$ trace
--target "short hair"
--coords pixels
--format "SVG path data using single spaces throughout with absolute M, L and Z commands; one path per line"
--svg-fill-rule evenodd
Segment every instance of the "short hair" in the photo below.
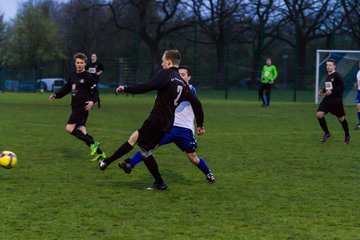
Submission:
M 187 75 L 190 76 L 192 76 L 192 70 L 189 66 L 185 65 L 181 65 L 181 67 L 180 65 L 178 69 L 180 70 L 181 69 L 185 69 L 187 71 Z
M 181 56 L 179 51 L 177 50 L 166 50 L 163 55 L 165 59 L 166 59 L 170 60 L 173 65 L 179 65 L 181 60 Z
M 272 61 L 273 60 L 269 57 L 266 57 L 266 62 L 268 60 Z
M 332 62 L 335 66 L 336 64 L 336 60 L 331 58 L 326 61 L 327 62 Z
M 87 62 L 87 56 L 83 53 L 79 52 L 75 54 L 74 55 L 73 59 L 76 60 L 77 58 L 83 60 L 85 62 Z

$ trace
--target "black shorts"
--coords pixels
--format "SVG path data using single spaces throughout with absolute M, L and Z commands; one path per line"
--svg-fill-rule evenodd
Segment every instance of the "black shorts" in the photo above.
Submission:
M 154 150 L 158 145 L 162 139 L 164 137 L 165 133 L 162 129 L 159 123 L 151 122 L 153 121 L 146 120 L 140 129 L 138 129 L 139 135 L 137 142 L 138 146 L 143 149 L 147 151 Z
M 271 90 L 271 87 L 272 85 L 268 83 L 261 83 L 260 87 L 259 88 L 259 94 L 262 94 L 265 89 L 265 93 L 270 94 Z
M 342 99 L 334 99 L 330 101 L 324 99 L 319 105 L 317 110 L 318 112 L 320 111 L 325 113 L 326 114 L 330 112 L 332 114 L 338 117 L 340 117 L 345 116 L 345 112 Z
M 67 124 L 76 124 L 78 126 L 85 126 L 89 113 L 89 112 L 84 109 L 73 109 L 71 114 L 67 122 Z

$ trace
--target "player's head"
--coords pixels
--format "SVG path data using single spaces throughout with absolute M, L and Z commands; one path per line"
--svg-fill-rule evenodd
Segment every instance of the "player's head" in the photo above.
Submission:
M 269 57 L 267 57 L 266 60 L 266 65 L 270 66 L 272 63 L 272 59 Z
M 188 84 L 191 79 L 192 75 L 192 71 L 190 67 L 186 65 L 182 65 L 177 69 L 179 69 L 179 73 L 182 78 L 183 78 Z
M 87 58 L 85 54 L 83 53 L 76 53 L 73 58 L 75 62 L 76 71 L 79 72 L 81 72 L 85 70 L 86 62 L 87 62 Z
M 336 61 L 333 59 L 328 59 L 326 62 L 326 68 L 328 73 L 332 73 L 335 72 L 336 65 Z
M 91 60 L 93 63 L 97 61 L 97 56 L 94 52 L 91 56 Z
M 167 69 L 171 67 L 178 67 L 180 63 L 181 59 L 181 56 L 178 50 L 166 50 L 163 54 L 162 60 L 162 64 L 161 64 L 164 69 Z

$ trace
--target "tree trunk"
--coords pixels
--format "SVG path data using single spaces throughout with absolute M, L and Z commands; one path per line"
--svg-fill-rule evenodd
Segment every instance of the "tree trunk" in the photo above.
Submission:
M 260 62 L 261 54 L 258 48 L 253 51 L 253 58 L 251 71 L 250 86 L 248 86 L 252 89 L 255 89 L 257 84 L 259 74 L 258 76 L 258 74 L 260 70 Z
M 224 68 L 225 62 L 224 63 L 225 57 L 224 59 L 225 50 L 224 41 L 221 41 L 220 38 L 216 45 L 217 51 L 217 72 L 215 86 L 217 88 L 219 88 L 223 86 L 225 81 L 225 66 Z
M 297 51 L 296 49 L 297 55 L 297 75 L 295 78 L 294 87 L 298 89 L 306 89 L 306 83 L 305 79 L 306 69 L 306 43 L 302 42 L 297 46 Z

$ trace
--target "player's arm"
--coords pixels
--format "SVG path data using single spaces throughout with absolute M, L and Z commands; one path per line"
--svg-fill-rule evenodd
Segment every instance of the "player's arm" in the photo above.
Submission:
M 186 100 L 190 102 L 195 116 L 196 122 L 198 128 L 203 128 L 204 122 L 204 114 L 201 102 L 200 101 L 196 96 L 195 94 L 194 94 L 190 91 L 189 90 L 187 94 L 185 97 Z
M 325 86 L 321 89 L 319 91 L 318 95 L 321 96 L 326 93 L 326 91 L 325 82 L 323 86 Z
M 160 86 L 163 81 L 167 76 L 168 72 L 167 74 L 165 71 L 160 71 L 159 73 L 154 76 L 151 80 L 145 83 L 130 87 L 131 86 L 120 86 L 115 90 L 118 92 L 124 91 L 125 92 L 135 94 L 139 94 L 148 92 L 154 90 L 159 89 Z
M 90 97 L 92 102 L 93 100 L 93 103 L 96 103 L 98 101 L 99 93 L 97 88 L 97 84 L 95 79 L 92 74 L 88 74 L 89 80 L 89 84 L 90 92 L 91 96 Z
M 333 89 L 330 91 L 333 93 L 342 93 L 344 91 L 345 87 L 343 82 L 340 76 L 338 75 L 339 76 L 335 78 L 336 84 L 334 84 Z
M 359 72 L 357 74 L 356 78 L 356 82 L 354 84 L 354 88 L 357 88 L 359 86 L 360 80 L 360 69 Z
M 99 63 L 98 70 L 99 68 L 99 71 L 95 73 L 99 76 L 103 73 L 104 69 L 104 68 L 103 64 Z
M 55 99 L 59 99 L 63 97 L 68 94 L 71 90 L 70 77 L 68 80 L 62 89 L 61 89 L 57 92 L 56 93 L 52 93 L 49 97 L 50 102 L 51 101 L 54 101 Z
M 278 76 L 278 74 L 276 66 L 273 65 L 273 76 L 272 80 L 273 79 L 272 81 L 273 83 Z
M 88 74 L 89 79 L 89 83 L 88 85 L 90 89 L 90 101 L 86 101 L 85 110 L 88 111 L 89 111 L 98 100 L 99 95 L 96 82 L 92 74 Z

